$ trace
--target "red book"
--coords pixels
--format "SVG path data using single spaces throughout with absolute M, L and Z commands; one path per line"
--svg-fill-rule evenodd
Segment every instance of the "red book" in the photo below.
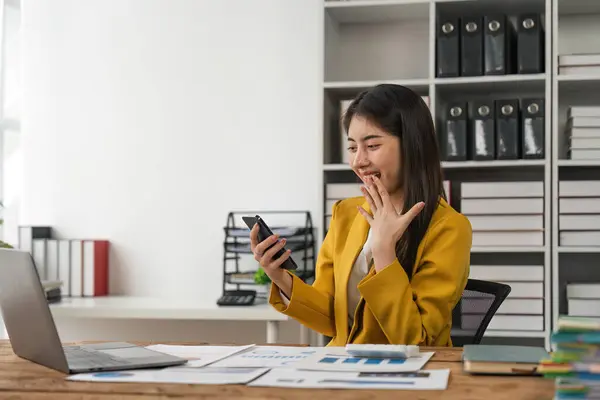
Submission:
M 90 297 L 101 296 L 105 296 L 109 294 L 109 240 L 83 240 L 83 296 Z

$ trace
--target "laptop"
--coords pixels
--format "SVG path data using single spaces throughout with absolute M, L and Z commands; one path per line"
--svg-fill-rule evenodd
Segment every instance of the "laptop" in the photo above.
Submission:
M 33 362 L 68 374 L 102 371 L 111 371 L 172 366 L 186 364 L 186 359 L 151 350 L 126 342 L 113 342 L 72 346 L 62 345 L 33 258 L 29 252 L 16 249 L 0 248 L 0 309 L 13 351 L 18 356 Z

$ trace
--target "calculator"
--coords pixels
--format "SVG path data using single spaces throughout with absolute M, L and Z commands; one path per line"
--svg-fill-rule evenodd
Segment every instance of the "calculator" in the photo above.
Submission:
M 222 306 L 244 306 L 253 305 L 256 295 L 256 290 L 228 290 L 223 293 L 221 297 L 217 301 L 217 305 Z
M 420 348 L 416 345 L 402 345 L 380 344 L 347 344 L 345 348 L 348 354 L 355 357 L 380 358 L 403 358 L 416 357 L 420 355 Z

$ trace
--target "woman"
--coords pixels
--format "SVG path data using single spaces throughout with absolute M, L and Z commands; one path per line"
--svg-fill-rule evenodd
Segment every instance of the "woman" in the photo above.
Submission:
M 459 300 L 468 279 L 472 233 L 468 219 L 450 207 L 445 198 L 438 146 L 431 115 L 427 106 L 419 95 L 400 85 L 382 84 L 361 93 L 353 100 L 343 119 L 348 138 L 351 167 L 364 184 L 361 188 L 363 196 L 338 201 L 333 207 L 330 227 L 318 255 L 315 281 L 311 286 L 278 266 L 291 255 L 289 251 L 276 260 L 272 256 L 285 245 L 286 240 L 273 236 L 258 244 L 256 225 L 251 232 L 251 247 L 256 259 L 273 282 L 269 302 L 278 310 L 314 330 L 332 338 L 329 345 L 342 346 L 348 343 L 391 344 L 412 344 L 426 346 L 452 346 L 450 335 L 453 309 Z

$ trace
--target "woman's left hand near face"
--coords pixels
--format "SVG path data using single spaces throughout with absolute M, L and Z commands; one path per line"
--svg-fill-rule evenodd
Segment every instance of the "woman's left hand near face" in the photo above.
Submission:
M 378 250 L 395 250 L 396 244 L 411 222 L 421 211 L 424 207 L 424 203 L 420 202 L 414 205 L 409 211 L 404 214 L 392 204 L 391 199 L 387 191 L 377 176 L 371 176 L 367 178 L 366 185 L 361 187 L 361 189 L 370 206 L 372 214 L 369 214 L 366 210 L 359 206 L 359 211 L 369 223 L 372 231 L 372 243 L 371 247 L 373 251 Z

